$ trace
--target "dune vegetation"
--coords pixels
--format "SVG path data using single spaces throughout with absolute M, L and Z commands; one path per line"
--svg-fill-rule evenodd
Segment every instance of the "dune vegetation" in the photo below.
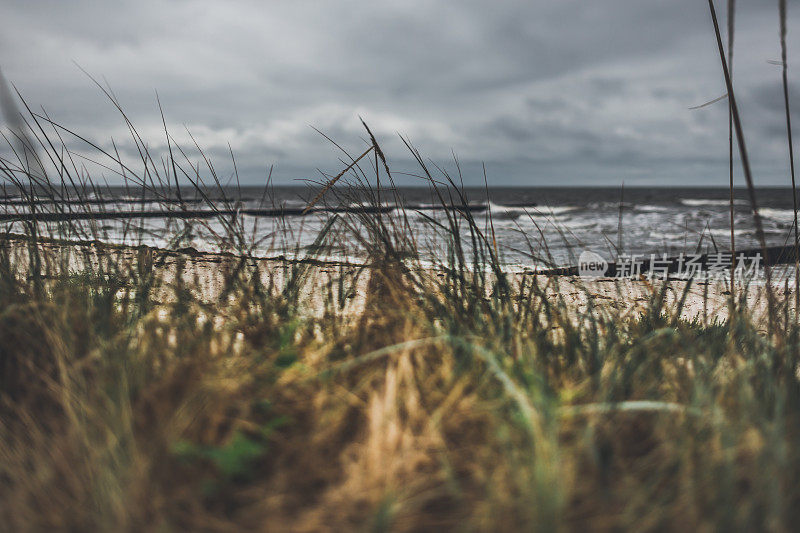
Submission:
M 10 155 L 0 162 L 6 192 L 22 197 L 19 215 L 5 220 L 0 238 L 0 523 L 8 530 L 196 530 L 339 531 L 500 530 L 790 530 L 800 519 L 800 328 L 790 288 L 766 284 L 767 304 L 758 314 L 748 292 L 704 285 L 706 298 L 722 294 L 726 313 L 686 315 L 687 296 L 694 284 L 637 282 L 647 295 L 634 309 L 624 291 L 603 300 L 577 279 L 567 289 L 583 293 L 578 306 L 559 277 L 506 272 L 490 221 L 475 219 L 458 176 L 429 163 L 408 143 L 408 150 L 441 206 L 441 216 L 427 219 L 445 244 L 432 261 L 408 226 L 408 211 L 379 209 L 386 200 L 403 203 L 380 145 L 367 128 L 363 155 L 344 155 L 343 173 L 329 178 L 316 201 L 364 207 L 329 215 L 311 246 L 269 262 L 258 258 L 241 212 L 201 148 L 198 167 L 165 129 L 169 157 L 156 157 L 123 112 L 139 157 L 132 161 L 27 108 L 24 123 L 7 140 Z M 218 255 L 182 248 L 180 224 L 167 250 L 136 245 L 137 217 L 129 217 L 130 245 L 104 245 L 98 220 L 110 217 L 96 201 L 105 189 L 75 159 L 75 142 L 89 148 L 93 161 L 118 174 L 134 191 L 183 214 L 184 225 L 214 225 Z M 357 243 L 362 260 L 328 262 L 326 252 L 344 242 Z M 211 215 L 196 218 L 179 195 L 189 189 Z M 745 148 L 727 69 L 733 127 Z

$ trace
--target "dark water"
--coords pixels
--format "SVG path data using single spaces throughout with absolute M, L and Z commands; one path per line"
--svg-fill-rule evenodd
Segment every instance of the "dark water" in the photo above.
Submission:
M 483 188 L 468 188 L 461 191 L 467 203 L 475 207 L 474 218 L 483 231 L 491 232 L 489 212 L 503 262 L 513 267 L 532 267 L 547 263 L 574 264 L 578 255 L 587 248 L 613 260 L 621 252 L 630 254 L 715 252 L 730 249 L 729 190 L 721 188 L 583 188 L 535 187 L 531 188 L 490 188 L 488 192 Z M 72 192 L 55 200 L 40 198 L 36 212 L 77 213 L 89 209 L 98 216 L 92 221 L 44 223 L 45 230 L 62 236 L 92 238 L 132 244 L 143 243 L 158 246 L 191 246 L 200 250 L 215 249 L 226 232 L 222 222 L 210 218 L 198 221 L 173 217 L 181 209 L 176 190 L 164 191 L 158 200 L 152 193 L 123 188 L 110 188 L 79 196 Z M 266 256 L 304 252 L 333 213 L 322 210 L 302 217 L 294 213 L 283 217 L 246 214 L 238 216 L 258 254 Z M 318 190 L 306 187 L 276 187 L 269 190 L 245 187 L 203 191 L 183 189 L 179 196 L 185 208 L 197 210 L 223 209 L 240 210 L 284 208 L 297 210 L 305 207 Z M 403 188 L 396 192 L 382 191 L 381 204 L 393 207 L 398 199 L 406 207 L 411 230 L 424 252 L 434 257 L 445 252 L 446 245 L 431 220 L 445 221 L 439 197 L 429 188 Z M 791 189 L 758 189 L 757 198 L 768 246 L 791 243 L 793 217 Z M 743 189 L 735 191 L 734 229 L 737 249 L 758 247 L 748 193 Z M 343 229 L 326 255 L 354 260 L 364 255 L 357 241 Z M 366 200 L 365 196 L 347 192 L 327 195 L 317 207 L 355 207 Z M 23 215 L 30 212 L 30 203 L 10 193 L 0 200 L 0 215 Z M 113 212 L 149 212 L 152 218 L 115 220 Z M 4 221 L 18 231 L 22 230 L 20 221 Z M 461 204 L 461 198 L 451 191 L 454 201 Z

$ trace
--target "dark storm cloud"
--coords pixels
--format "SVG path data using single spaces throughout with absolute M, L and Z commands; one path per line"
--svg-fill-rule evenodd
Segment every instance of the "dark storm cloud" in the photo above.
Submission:
M 230 142 L 246 180 L 261 181 L 268 165 L 275 162 L 278 180 L 315 176 L 316 167 L 335 173 L 340 153 L 309 126 L 316 126 L 355 153 L 364 145 L 358 114 L 368 120 L 398 168 L 408 168 L 409 158 L 397 133 L 407 135 L 424 155 L 445 163 L 455 151 L 473 183 L 483 182 L 479 164 L 486 161 L 493 184 L 652 184 L 727 184 L 727 106 L 723 102 L 692 112 L 688 108 L 723 94 L 724 90 L 707 4 L 699 1 L 641 2 L 637 0 L 480 2 L 409 1 L 405 2 L 171 2 L 147 0 L 138 2 L 4 2 L 0 8 L 0 67 L 33 105 L 44 105 L 55 118 L 105 143 L 112 137 L 125 149 L 125 124 L 73 61 L 101 80 L 106 79 L 154 150 L 165 146 L 154 91 L 158 91 L 174 136 L 189 145 L 184 123 L 203 147 L 224 167 Z M 758 182 L 784 184 L 787 170 L 779 68 L 765 62 L 779 57 L 777 2 L 739 2 L 734 76 Z M 790 9 L 789 32 L 790 85 L 798 85 L 800 10 Z M 796 88 L 791 97 L 800 113 Z

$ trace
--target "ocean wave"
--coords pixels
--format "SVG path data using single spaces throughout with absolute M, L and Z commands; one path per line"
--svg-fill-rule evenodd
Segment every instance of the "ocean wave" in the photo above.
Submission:
M 691 207 L 710 206 L 727 206 L 730 204 L 730 200 L 726 199 L 681 199 L 680 201 L 683 205 Z M 734 205 L 747 205 L 748 203 L 746 200 L 734 199 Z
M 635 210 L 643 212 L 656 212 L 654 213 L 668 212 L 673 209 L 667 206 L 655 205 L 635 205 L 634 208 Z
M 762 217 L 771 219 L 778 222 L 793 223 L 794 217 L 794 211 L 791 209 L 763 208 L 758 210 Z
M 529 213 L 528 209 L 517 207 L 511 207 L 493 203 L 494 202 L 489 202 L 488 206 L 491 212 L 492 217 L 498 219 L 506 219 L 513 220 Z
M 564 205 L 566 206 L 544 206 L 541 208 L 533 208 L 534 211 L 545 214 L 549 214 L 558 215 L 580 209 L 580 207 L 578 206 Z
M 683 241 L 688 236 L 687 232 L 662 232 L 654 231 L 649 234 L 649 241 L 661 244 L 661 243 L 665 241 L 678 243 Z

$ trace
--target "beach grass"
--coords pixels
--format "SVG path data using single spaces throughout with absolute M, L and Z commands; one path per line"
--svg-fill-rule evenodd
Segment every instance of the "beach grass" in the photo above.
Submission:
M 17 270 L 32 243 L 16 240 L 3 248 L 0 296 L 1 517 L 13 529 L 201 529 L 332 530 L 509 529 L 788 527 L 795 520 L 799 457 L 798 327 L 788 311 L 779 333 L 770 335 L 749 313 L 747 302 L 739 302 L 725 321 L 680 319 L 659 290 L 653 290 L 641 313 L 629 313 L 622 293 L 617 308 L 592 299 L 583 310 L 570 305 L 554 279 L 517 282 L 452 266 L 433 273 L 412 268 L 388 252 L 370 268 L 360 286 L 351 266 L 322 275 L 320 265 L 287 262 L 283 270 L 232 256 L 214 268 L 223 281 L 215 298 L 202 286 L 191 258 L 149 250 L 98 251 L 90 266 L 65 268 L 66 255 L 88 255 L 74 245 L 37 245 L 44 274 L 36 284 L 30 270 Z M 313 307 L 301 301 L 310 291 L 319 294 Z
M 747 287 L 725 292 L 726 283 L 703 285 L 701 307 L 688 306 L 693 283 L 635 281 L 639 297 L 621 285 L 611 298 L 581 280 L 507 273 L 490 219 L 475 219 L 455 161 L 455 174 L 430 162 L 404 139 L 421 177 L 441 206 L 440 217 L 417 213 L 441 239 L 433 255 L 410 229 L 408 210 L 378 210 L 387 200 L 402 204 L 388 160 L 365 123 L 368 141 L 353 157 L 342 149 L 344 173 L 311 203 L 366 206 L 327 216 L 312 245 L 268 262 L 256 256 L 256 242 L 222 177 L 199 146 L 180 147 L 164 126 L 168 154 L 153 154 L 109 91 L 130 131 L 139 158 L 131 160 L 27 108 L 24 127 L 6 138 L 10 154 L 0 164 L 7 191 L 23 198 L 19 220 L 6 224 L 0 237 L 0 523 L 9 530 L 416 531 L 427 530 L 790 530 L 800 517 L 800 331 L 791 290 L 765 285 L 769 306 L 757 305 Z M 166 250 L 144 246 L 141 219 L 124 219 L 125 245 L 104 245 L 104 187 L 84 171 L 75 144 L 129 187 L 129 197 L 161 204 L 181 219 Z M 218 254 L 203 254 L 182 245 L 191 226 L 206 227 Z M 346 241 L 358 245 L 360 259 L 330 261 L 328 251 Z M 214 216 L 193 219 L 187 192 Z M 744 146 L 730 82 L 731 123 Z M 291 242 L 293 236 L 285 220 L 274 242 Z M 548 261 L 548 249 L 531 244 L 530 255 Z M 705 312 L 722 301 L 724 313 Z

